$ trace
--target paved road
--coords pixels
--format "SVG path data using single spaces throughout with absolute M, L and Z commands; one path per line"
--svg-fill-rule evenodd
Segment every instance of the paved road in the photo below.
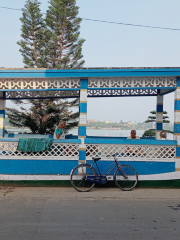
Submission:
M 79 193 L 71 188 L 16 188 L 11 190 L 0 188 L 0 240 L 54 240 L 58 239 L 63 240 L 83 240 L 81 239 L 91 240 L 95 239 L 100 240 L 131 240 L 139 239 L 148 240 L 156 239 L 161 240 L 180 240 L 180 190 L 163 190 L 137 189 L 131 192 L 124 192 L 117 189 L 97 189 L 88 193 Z

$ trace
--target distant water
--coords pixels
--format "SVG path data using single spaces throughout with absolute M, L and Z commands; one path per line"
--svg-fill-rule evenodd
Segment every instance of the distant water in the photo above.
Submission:
M 108 130 L 102 129 L 104 130 L 87 129 L 87 135 L 90 136 L 99 136 L 116 137 L 126 137 L 130 136 L 130 134 L 131 130 L 112 130 L 106 129 Z M 142 137 L 142 136 L 144 132 L 144 130 L 136 130 L 137 136 Z M 78 135 L 78 129 L 74 129 L 70 131 L 69 134 Z M 167 139 L 172 140 L 173 140 L 173 134 L 167 134 Z
M 130 131 L 132 130 L 111 130 L 107 129 L 99 130 L 91 129 L 87 129 L 87 135 L 90 136 L 97 136 L 118 137 L 127 137 L 130 135 Z M 69 131 L 69 134 L 76 135 L 78 135 L 78 129 L 71 129 L 73 130 Z M 6 129 L 16 134 L 19 132 L 23 131 L 21 130 L 23 129 Z M 144 130 L 136 130 L 137 134 L 137 136 L 142 137 Z M 167 139 L 172 140 L 173 140 L 173 134 L 167 134 Z M 24 131 L 28 132 L 28 130 L 22 130 Z

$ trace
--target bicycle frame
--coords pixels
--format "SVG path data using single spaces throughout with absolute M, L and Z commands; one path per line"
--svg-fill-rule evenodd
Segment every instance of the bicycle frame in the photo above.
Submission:
M 134 168 L 129 165 L 123 165 L 118 161 L 117 156 L 111 156 L 115 158 L 114 159 L 114 160 L 106 170 L 101 174 L 101 172 L 97 163 L 97 160 L 99 160 L 102 158 L 93 158 L 94 162 L 90 164 L 86 163 L 82 163 L 75 167 L 71 172 L 71 182 L 74 188 L 78 191 L 83 192 L 91 190 L 94 186 L 95 183 L 102 184 L 103 184 L 107 183 L 108 179 L 114 180 L 116 185 L 121 189 L 125 191 L 127 191 L 131 190 L 137 185 L 138 177 L 137 173 Z M 107 177 L 114 169 L 113 179 L 110 178 L 112 177 Z M 93 168 L 95 164 L 96 168 Z M 78 177 L 75 176 L 77 175 Z
M 87 178 L 90 178 L 87 180 L 93 182 L 103 184 L 107 182 L 107 177 L 116 167 L 116 169 L 120 169 L 122 165 L 117 160 L 114 156 L 114 161 L 103 173 L 102 175 L 100 171 L 100 170 L 96 161 L 95 161 L 91 164 L 85 163 L 84 165 L 88 166 L 94 170 L 96 172 L 97 176 L 91 177 L 93 176 L 88 176 L 88 172 L 87 174 Z M 122 173 L 122 174 L 126 179 L 126 173 L 124 173 L 126 172 Z M 94 166 L 94 164 L 96 165 L 98 172 L 96 170 L 93 166 Z M 113 177 L 114 181 L 115 179 L 115 172 L 116 172 L 115 170 Z M 83 165 L 81 164 L 77 165 L 79 166 Z M 71 174 L 72 172 L 75 169 L 72 169 Z
M 106 176 L 106 178 L 108 174 L 109 175 L 116 167 L 119 168 L 122 166 L 117 160 L 118 159 L 114 158 L 114 162 L 101 174 L 100 170 L 96 161 L 95 161 L 90 165 L 93 169 L 94 163 L 96 166 L 98 171 L 98 175 L 102 176 Z

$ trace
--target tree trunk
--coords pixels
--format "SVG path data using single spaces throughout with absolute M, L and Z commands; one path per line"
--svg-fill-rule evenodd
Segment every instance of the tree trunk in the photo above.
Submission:
M 63 47 L 63 43 L 65 30 L 64 31 L 65 27 L 65 19 L 63 22 L 62 30 L 63 28 L 62 33 L 60 45 L 59 60 L 58 63 L 59 64 L 62 58 Z
M 35 37 L 34 30 L 33 32 L 33 41 L 34 53 L 35 55 L 36 67 L 39 68 L 37 55 L 36 48 Z

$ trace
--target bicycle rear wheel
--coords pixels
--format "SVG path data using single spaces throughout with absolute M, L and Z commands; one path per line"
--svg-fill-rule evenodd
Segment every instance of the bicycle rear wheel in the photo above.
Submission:
M 78 191 L 81 192 L 85 192 L 89 191 L 94 187 L 95 183 L 91 182 L 89 182 L 86 180 L 86 176 L 97 176 L 97 174 L 95 170 L 88 165 L 86 164 L 81 164 L 75 168 L 71 174 L 71 183 L 74 188 Z
M 138 177 L 137 173 L 134 168 L 128 165 L 122 165 L 121 167 L 116 170 L 115 175 L 115 182 L 119 188 L 123 190 L 124 191 L 129 191 L 136 187 L 138 181 Z

